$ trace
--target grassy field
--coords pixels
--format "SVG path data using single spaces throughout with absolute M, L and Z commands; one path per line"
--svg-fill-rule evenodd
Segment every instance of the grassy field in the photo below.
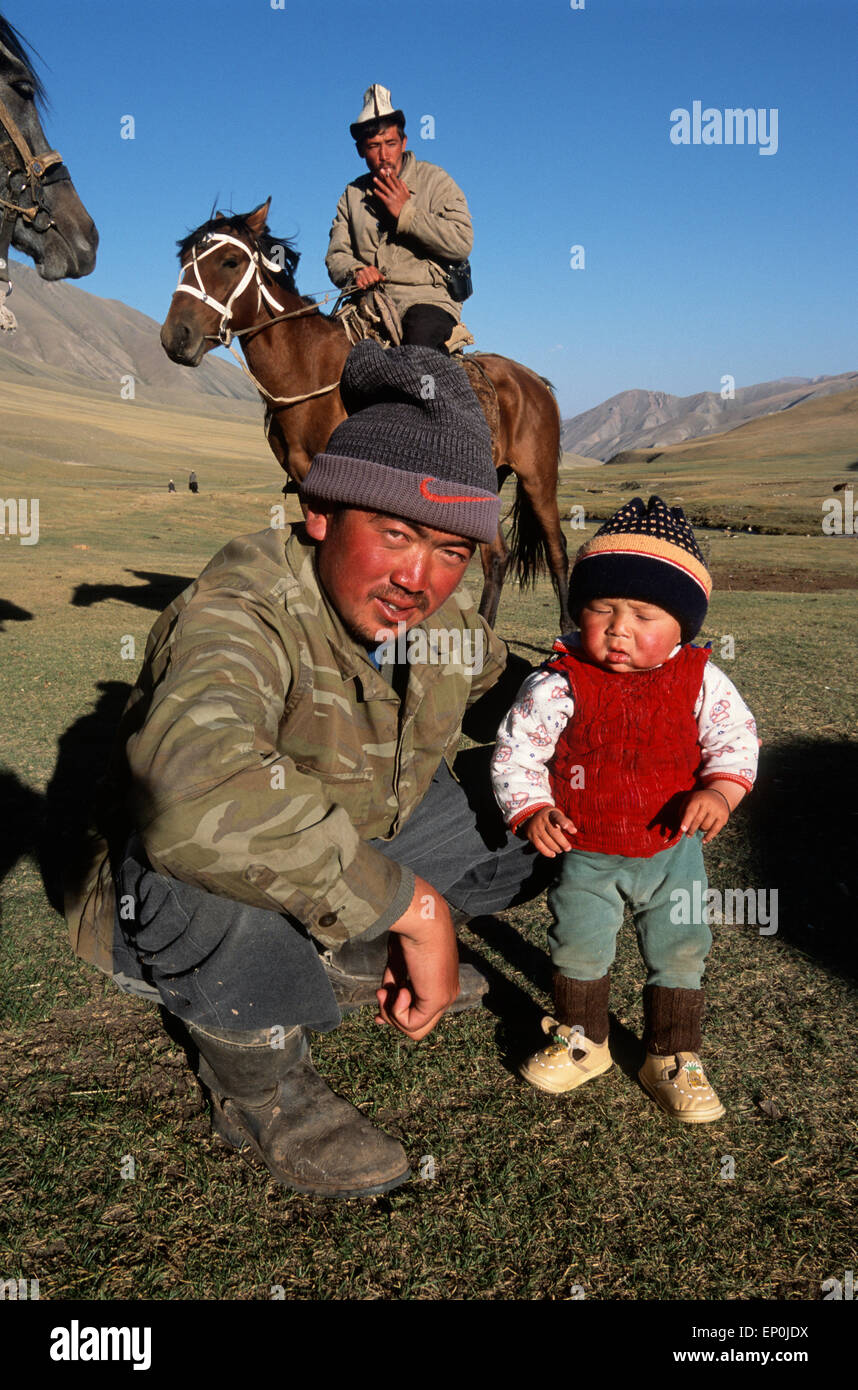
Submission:
M 358 1013 L 314 1047 L 322 1075 L 407 1147 L 415 1179 L 388 1196 L 333 1204 L 288 1192 L 212 1140 L 197 1087 L 153 1007 L 129 999 L 71 955 L 56 904 L 56 849 L 64 828 L 79 822 L 156 614 L 228 537 L 268 525 L 281 483 L 257 423 L 70 398 L 20 418 L 25 399 L 3 397 L 0 430 L 16 431 L 0 477 L 1 495 L 40 498 L 40 541 L 30 547 L 7 535 L 0 611 L 4 724 L 1 992 L 0 1278 L 38 1278 L 42 1299 L 270 1299 L 273 1290 L 298 1299 L 821 1299 L 821 1284 L 854 1268 L 855 1088 L 854 1008 L 858 743 L 855 655 L 858 632 L 858 538 L 821 536 L 818 504 L 799 535 L 707 536 L 717 587 L 703 635 L 756 714 L 764 743 L 759 788 L 706 854 L 712 886 L 778 890 L 778 933 L 763 937 L 751 926 L 717 926 L 710 964 L 704 1059 L 729 1113 L 718 1124 L 684 1129 L 660 1114 L 638 1085 L 642 968 L 630 930 L 622 934 L 612 993 L 614 1070 L 580 1092 L 558 1099 L 534 1092 L 516 1077 L 515 1063 L 534 1046 L 549 987 L 544 902 L 465 928 L 462 943 L 492 978 L 487 1008 L 446 1020 L 416 1047 Z M 556 633 L 556 601 L 545 583 L 529 594 L 507 589 L 497 625 L 514 649 L 536 662 Z M 562 502 L 604 505 L 650 487 L 676 502 L 676 478 L 613 469 L 563 474 Z M 739 483 L 714 476 L 711 507 L 728 504 Z M 818 495 L 832 472 L 826 457 L 813 474 Z M 754 524 L 768 514 L 767 494 L 756 493 Z M 193 466 L 203 489 L 193 498 L 184 485 Z M 591 530 L 570 532 L 572 548 Z M 172 472 L 180 492 L 165 493 Z

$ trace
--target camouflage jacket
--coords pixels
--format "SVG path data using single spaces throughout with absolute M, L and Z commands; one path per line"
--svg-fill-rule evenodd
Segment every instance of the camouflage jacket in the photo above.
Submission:
M 296 916 L 324 945 L 335 946 L 372 926 L 393 923 L 412 899 L 413 875 L 366 842 L 393 836 L 423 798 L 440 761 L 456 756 L 465 708 L 495 684 L 507 661 L 506 647 L 483 622 L 462 589 L 407 635 L 411 659 L 404 702 L 344 628 L 319 587 L 313 562 L 314 548 L 297 526 L 285 542 L 283 531 L 269 530 L 234 540 L 218 553 L 195 582 L 163 612 L 150 633 L 143 668 L 122 717 L 113 782 L 115 805 L 109 816 L 117 840 L 135 826 L 154 868 L 217 894 Z M 102 968 L 111 971 L 114 902 L 107 844 L 101 841 L 83 883 L 67 884 L 66 912 L 75 951 Z

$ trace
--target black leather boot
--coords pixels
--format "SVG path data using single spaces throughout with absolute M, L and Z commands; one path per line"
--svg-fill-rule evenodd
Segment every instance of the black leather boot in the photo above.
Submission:
M 266 1029 L 249 1032 L 224 1032 L 188 1024 L 187 1029 L 200 1054 L 198 1076 L 210 1094 L 213 1129 L 226 1143 L 240 1151 L 249 1148 L 261 1158 L 276 1179 L 296 1191 L 343 1198 L 383 1193 L 409 1179 L 410 1171 L 402 1145 L 373 1127 L 359 1111 L 331 1091 L 313 1067 L 306 1029 L 297 1026 L 282 1035 L 281 1030 Z

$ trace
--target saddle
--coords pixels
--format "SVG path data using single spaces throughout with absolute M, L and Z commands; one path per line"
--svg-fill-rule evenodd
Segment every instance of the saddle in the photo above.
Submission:
M 384 347 L 401 344 L 402 338 L 401 320 L 397 310 L 385 292 L 379 286 L 362 293 L 358 299 L 345 301 L 340 308 L 335 310 L 331 317 L 341 323 L 351 344 L 371 338 L 381 343 Z

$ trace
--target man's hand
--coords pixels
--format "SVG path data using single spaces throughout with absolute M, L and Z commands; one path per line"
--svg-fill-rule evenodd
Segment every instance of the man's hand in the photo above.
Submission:
M 703 844 L 709 843 L 720 831 L 728 821 L 730 813 L 742 801 L 746 790 L 734 781 L 724 780 L 716 785 L 711 783 L 707 788 L 695 790 L 688 794 L 682 808 L 680 830 L 687 836 L 693 836 L 700 829 L 704 830 Z
M 390 929 L 387 966 L 377 995 L 380 1010 L 375 1022 L 390 1024 L 416 1042 L 431 1032 L 447 1007 L 459 994 L 458 955 L 454 928 L 446 900 L 424 880 L 417 877 L 412 899 L 407 910 Z
M 384 276 L 380 270 L 376 267 L 363 267 L 355 273 L 354 277 L 356 286 L 361 289 L 365 289 L 384 280 Z
M 543 807 L 519 827 L 538 851 L 546 857 L 556 857 L 557 853 L 571 849 L 572 845 L 566 834 L 573 835 L 577 833 L 577 826 L 556 807 Z
M 407 185 L 395 174 L 390 170 L 380 170 L 373 178 L 375 195 L 392 217 L 396 220 L 405 204 L 410 199 L 411 195 Z

